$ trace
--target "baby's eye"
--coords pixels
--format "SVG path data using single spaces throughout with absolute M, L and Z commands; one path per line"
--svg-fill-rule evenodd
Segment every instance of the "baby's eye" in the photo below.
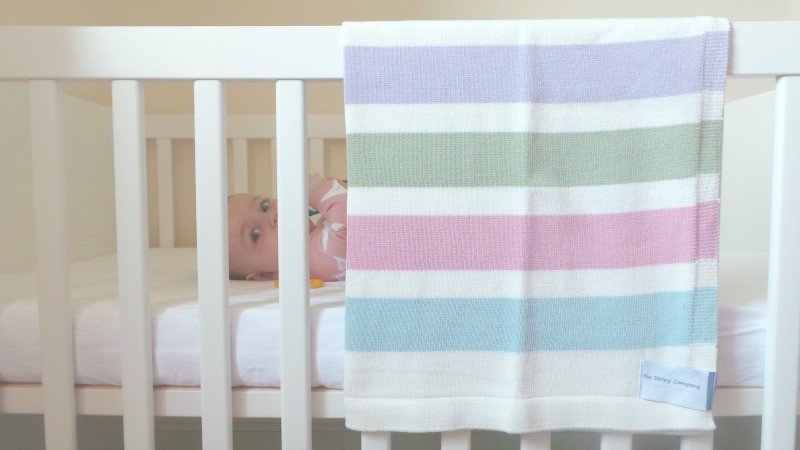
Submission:
M 269 209 L 270 204 L 268 200 L 261 201 L 260 208 L 262 212 L 267 212 Z
M 250 235 L 251 239 L 255 244 L 259 240 L 261 233 L 259 228 L 254 228 L 256 229 L 251 230 Z

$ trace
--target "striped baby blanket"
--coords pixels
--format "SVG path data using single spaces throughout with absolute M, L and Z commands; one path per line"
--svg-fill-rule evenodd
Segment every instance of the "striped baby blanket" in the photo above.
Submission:
M 721 133 L 729 25 L 723 18 L 532 21 L 447 21 L 344 24 L 344 80 L 349 182 L 346 323 L 345 412 L 349 429 L 426 432 L 462 429 L 492 429 L 515 433 L 569 429 L 685 433 L 715 428 L 710 412 L 639 398 L 640 362 L 648 360 L 708 371 L 715 371 L 719 184 Z

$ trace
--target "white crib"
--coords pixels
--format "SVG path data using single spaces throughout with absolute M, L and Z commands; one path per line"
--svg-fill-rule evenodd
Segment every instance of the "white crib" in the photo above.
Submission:
M 232 417 L 281 418 L 283 449 L 311 449 L 311 418 L 343 418 L 342 391 L 310 388 L 306 197 L 306 176 L 309 150 L 318 162 L 322 138 L 342 136 L 336 131 L 316 133 L 308 143 L 304 81 L 342 79 L 340 27 L 0 27 L 0 79 L 29 81 L 38 271 L 51 274 L 38 280 L 43 384 L 0 383 L 0 413 L 43 413 L 47 449 L 76 449 L 76 415 L 123 415 L 125 448 L 154 449 L 154 416 L 202 417 L 203 449 L 232 449 Z M 733 24 L 729 75 L 777 77 L 769 281 L 769 314 L 764 388 L 719 388 L 714 405 L 715 416 L 763 415 L 762 449 L 794 450 L 800 340 L 800 221 L 800 22 L 741 22 Z M 75 386 L 67 232 L 60 224 L 67 222 L 65 153 L 59 104 L 61 80 L 111 80 L 112 86 L 120 313 L 123 351 L 123 387 Z M 241 191 L 246 167 L 246 138 L 273 136 L 269 130 L 251 131 L 260 124 L 226 125 L 224 80 L 276 80 L 276 128 L 280 241 L 280 297 L 307 301 L 281 302 L 282 355 L 299 355 L 282 360 L 282 388 L 232 388 L 228 305 L 226 197 L 227 191 L 227 138 L 234 139 L 234 186 Z M 171 138 L 192 136 L 186 123 L 181 134 L 160 132 L 157 122 L 146 127 L 141 80 L 194 80 L 195 120 L 197 223 L 199 297 L 202 335 L 202 388 L 154 387 L 146 257 L 148 245 L 145 151 L 146 130 L 158 141 L 159 177 L 167 184 Z M 602 450 L 631 449 L 632 435 L 606 432 L 600 437 Z M 442 449 L 470 449 L 470 431 L 442 433 Z M 362 433 L 362 449 L 390 449 L 390 433 Z M 522 450 L 550 449 L 550 433 L 521 435 Z M 711 450 L 712 433 L 682 437 L 682 450 Z M 164 194 L 159 220 L 161 230 L 171 230 L 170 196 Z M 171 233 L 161 233 L 161 245 L 170 246 Z M 313 126 L 325 131 L 325 123 Z

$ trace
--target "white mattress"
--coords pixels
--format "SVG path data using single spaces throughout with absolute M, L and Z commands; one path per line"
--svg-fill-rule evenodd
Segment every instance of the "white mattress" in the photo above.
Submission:
M 154 354 L 154 382 L 159 385 L 196 386 L 200 384 L 200 340 L 196 280 L 195 249 L 150 249 L 150 272 L 152 327 Z M 77 384 L 121 385 L 119 315 L 117 303 L 116 268 L 115 254 L 74 263 L 72 267 L 74 337 Z M 232 356 L 232 381 L 235 386 L 276 387 L 280 385 L 280 331 L 277 289 L 269 282 L 232 281 L 230 288 L 230 309 Z M 39 382 L 41 372 L 39 359 L 38 316 L 35 294 L 35 273 L 0 276 L 0 381 Z M 344 282 L 336 282 L 312 291 L 311 321 L 312 361 L 312 382 L 314 386 L 342 388 L 343 375 L 344 335 Z
M 157 385 L 199 386 L 200 346 L 194 249 L 152 249 L 150 254 L 154 380 Z M 766 253 L 722 253 L 720 264 L 719 386 L 762 386 L 763 361 L 766 277 Z M 76 360 L 76 382 L 80 384 L 117 385 L 121 384 L 119 318 L 117 305 L 116 260 L 114 254 L 76 263 L 72 267 L 74 329 Z M 280 385 L 279 315 L 277 293 L 271 282 L 231 281 L 231 300 L 232 379 L 235 386 L 254 386 L 267 387 Z M 37 308 L 35 296 L 35 273 L 26 273 L 0 276 L 0 382 L 40 382 L 40 371 Z M 311 309 L 312 345 L 312 382 L 314 386 L 342 388 L 344 351 L 344 282 L 336 282 L 312 291 Z

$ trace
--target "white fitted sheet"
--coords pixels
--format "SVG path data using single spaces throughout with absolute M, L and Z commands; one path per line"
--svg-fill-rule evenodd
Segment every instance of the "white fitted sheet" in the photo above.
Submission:
M 199 386 L 200 349 L 198 307 L 196 300 L 196 254 L 194 249 L 150 249 L 150 271 L 152 326 L 154 353 L 154 382 L 159 385 L 184 386 Z M 766 254 L 758 252 L 722 252 L 720 264 L 720 300 L 718 384 L 722 386 L 761 386 L 763 382 L 763 364 L 766 276 Z M 74 334 L 77 384 L 121 385 L 121 359 L 115 254 L 74 263 L 72 268 Z M 280 329 L 277 291 L 270 282 L 231 281 L 231 305 L 232 381 L 235 386 L 275 387 L 280 385 Z M 37 307 L 35 296 L 35 273 L 28 272 L 0 276 L 0 382 L 39 382 L 41 378 Z M 311 291 L 312 386 L 342 388 L 344 352 L 344 282 L 335 282 Z
M 200 339 L 196 283 L 196 254 L 194 249 L 150 249 L 150 272 L 152 327 L 154 354 L 154 382 L 159 385 L 198 386 L 200 381 Z M 121 385 L 121 357 L 115 255 L 108 255 L 72 264 L 73 311 L 76 370 L 76 384 Z M 280 385 L 280 338 L 278 296 L 272 282 L 230 281 L 230 309 L 232 356 L 232 382 L 234 386 L 276 387 Z M 41 378 L 37 306 L 35 296 L 35 273 L 0 276 L 0 381 L 39 382 Z M 344 334 L 344 282 L 335 282 L 311 291 L 312 385 L 341 389 L 343 376 Z

